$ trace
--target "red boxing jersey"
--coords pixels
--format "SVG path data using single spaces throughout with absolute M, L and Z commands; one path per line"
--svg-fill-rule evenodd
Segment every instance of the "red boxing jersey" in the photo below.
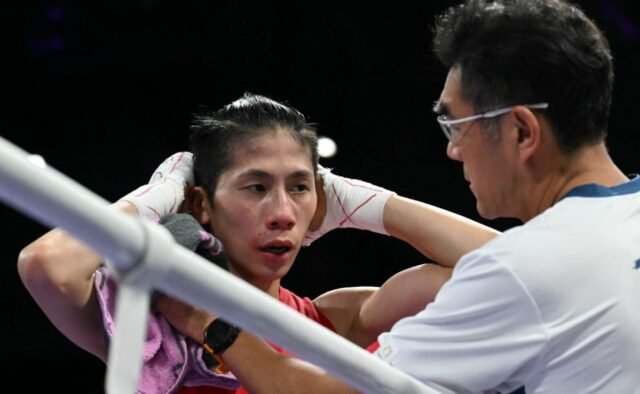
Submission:
M 335 332 L 334 326 L 316 307 L 308 297 L 301 297 L 280 286 L 279 295 L 279 301 L 297 311 L 316 322 Z M 199 386 L 197 387 L 184 387 L 178 390 L 178 394 L 248 394 L 248 391 L 242 387 L 235 390 L 230 390 L 216 387 L 206 386 Z M 291 354 L 277 345 L 270 344 L 274 349 L 283 354 Z

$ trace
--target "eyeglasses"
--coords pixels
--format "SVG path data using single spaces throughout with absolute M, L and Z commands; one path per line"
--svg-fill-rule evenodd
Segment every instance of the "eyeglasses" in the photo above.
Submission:
M 457 125 L 481 119 L 485 119 L 497 117 L 508 113 L 516 107 L 513 106 L 503 108 L 485 112 L 467 117 L 457 119 L 449 120 L 446 115 L 441 115 L 436 118 L 442 130 L 447 138 L 452 144 L 456 144 L 470 127 L 462 131 L 457 126 Z M 532 109 L 544 109 L 548 108 L 548 103 L 536 103 L 534 104 L 523 104 L 522 106 Z

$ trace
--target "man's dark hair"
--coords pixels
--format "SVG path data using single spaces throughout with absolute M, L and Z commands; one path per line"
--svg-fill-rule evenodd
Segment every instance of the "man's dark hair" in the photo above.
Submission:
M 304 147 L 308 148 L 315 174 L 318 165 L 317 136 L 314 127 L 307 122 L 305 116 L 296 109 L 266 97 L 249 93 L 245 93 L 241 98 L 216 111 L 197 115 L 191 127 L 192 131 L 189 141 L 190 150 L 194 153 L 194 166 L 195 184 L 205 187 L 211 198 L 213 197 L 220 174 L 232 165 L 233 153 L 254 138 L 269 133 L 278 128 L 285 130 Z
M 478 112 L 494 109 L 502 106 L 546 102 L 550 105 L 544 112 L 560 148 L 567 155 L 582 146 L 604 140 L 606 136 L 613 83 L 613 65 L 608 42 L 601 31 L 577 6 L 563 0 L 468 0 L 463 4 L 452 7 L 436 18 L 434 45 L 435 54 L 446 67 L 460 69 L 462 98 L 474 105 Z

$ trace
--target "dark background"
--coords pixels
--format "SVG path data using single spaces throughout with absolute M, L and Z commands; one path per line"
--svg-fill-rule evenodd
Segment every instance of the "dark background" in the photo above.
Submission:
M 462 177 L 460 165 L 445 158 L 445 140 L 430 110 L 446 74 L 430 54 L 430 25 L 434 14 L 457 1 L 420 1 L 373 4 L 352 2 L 302 4 L 291 1 L 216 1 L 115 0 L 109 1 L 16 1 L 0 5 L 0 135 L 29 152 L 41 154 L 49 164 L 111 202 L 145 182 L 159 163 L 170 154 L 184 148 L 191 114 L 205 106 L 218 108 L 248 91 L 287 101 L 319 125 L 319 132 L 338 142 L 338 156 L 320 161 L 338 174 L 369 180 L 407 196 L 432 203 L 478 220 L 474 200 Z M 72 345 L 50 324 L 26 292 L 17 275 L 15 263 L 20 249 L 47 229 L 5 205 L 0 205 L 2 230 L 0 376 L 22 387 L 21 392 L 102 392 L 104 368 L 100 362 Z M 377 285 L 400 269 L 427 261 L 410 248 L 388 237 L 352 230 L 334 231 L 303 251 L 284 285 L 300 294 L 314 297 L 331 288 L 353 285 Z M 624 172 L 638 172 L 640 162 L 635 149 L 640 140 L 636 130 L 638 106 L 636 72 L 640 67 L 640 7 L 636 1 L 578 1 L 608 34 L 616 61 L 617 80 L 610 127 L 610 150 Z M 516 222 L 506 220 L 489 223 L 501 230 Z M 16 380 L 21 373 L 34 378 Z

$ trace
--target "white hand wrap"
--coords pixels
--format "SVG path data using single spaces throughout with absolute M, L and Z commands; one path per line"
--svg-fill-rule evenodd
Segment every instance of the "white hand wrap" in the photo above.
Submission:
M 153 173 L 148 184 L 141 186 L 120 199 L 131 203 L 135 205 L 140 215 L 156 222 L 168 215 L 172 213 L 176 213 L 185 197 L 185 190 L 187 186 L 194 184 L 193 165 L 192 153 L 188 152 L 178 152 L 163 161 L 157 169 Z
M 326 213 L 320 228 L 315 231 L 308 231 L 304 240 L 304 245 L 307 246 L 324 234 L 336 228 L 357 228 L 388 235 L 383 222 L 384 207 L 388 199 L 396 193 L 363 181 L 343 177 L 333 174 L 330 169 L 320 167 L 318 171 L 323 179 L 326 202 Z

